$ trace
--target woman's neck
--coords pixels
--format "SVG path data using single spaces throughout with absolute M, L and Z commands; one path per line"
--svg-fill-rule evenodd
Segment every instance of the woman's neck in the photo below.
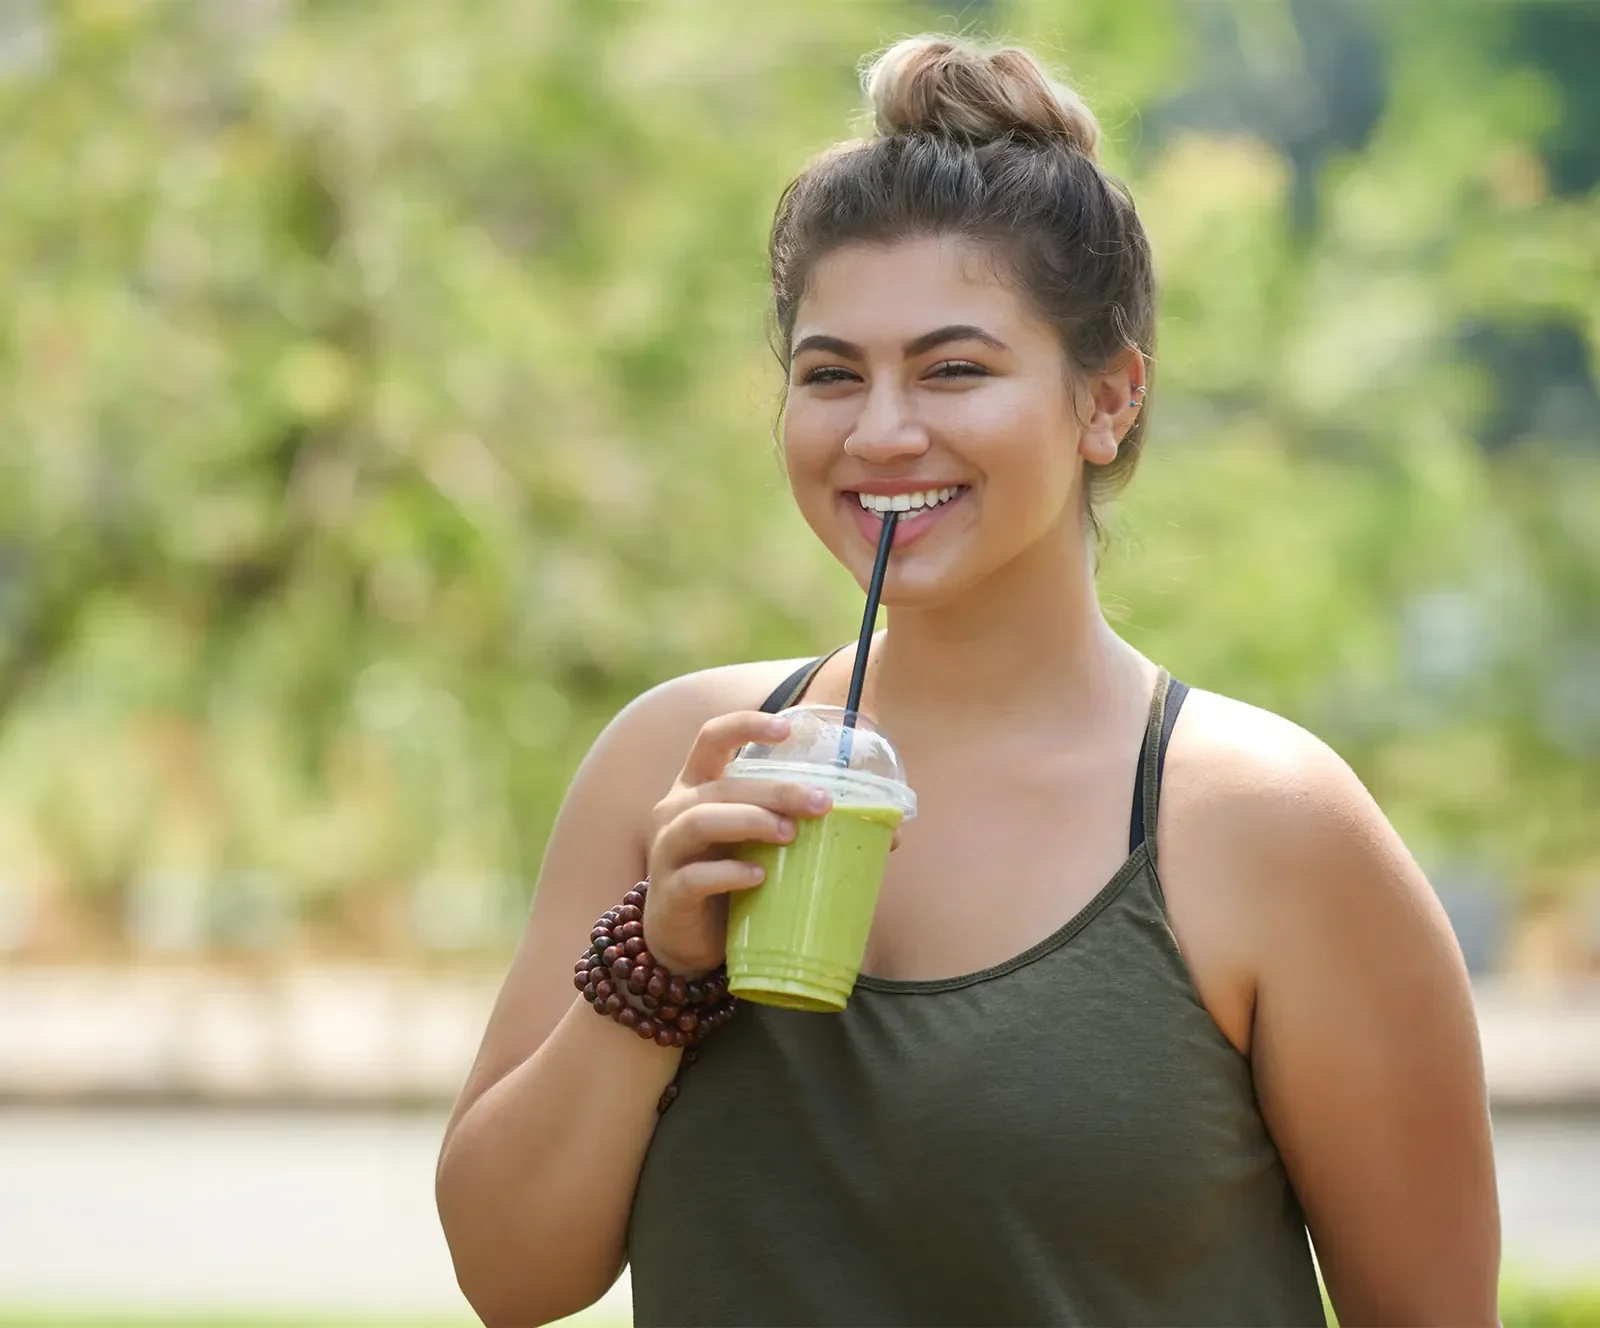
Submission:
M 1153 668 L 1112 630 L 1100 610 L 1088 553 L 1075 529 L 1044 540 L 954 602 L 932 609 L 900 608 L 889 610 L 889 625 L 874 649 L 871 685 L 875 708 L 887 724 L 919 724 L 926 718 L 956 729 L 967 723 L 1085 731 L 1147 693 Z

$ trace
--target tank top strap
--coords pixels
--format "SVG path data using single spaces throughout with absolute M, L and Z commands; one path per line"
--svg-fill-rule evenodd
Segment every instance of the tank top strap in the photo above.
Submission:
M 817 674 L 826 663 L 853 642 L 846 644 L 801 666 L 783 680 L 758 708 L 767 713 L 775 713 L 799 702 L 803 697 Z
M 1136 775 L 1130 821 L 1129 854 L 1136 852 L 1141 843 L 1147 843 L 1146 857 L 1153 867 L 1156 861 L 1156 831 L 1158 820 L 1160 794 L 1168 745 L 1183 703 L 1189 690 L 1186 684 L 1173 678 L 1163 667 L 1158 673 Z

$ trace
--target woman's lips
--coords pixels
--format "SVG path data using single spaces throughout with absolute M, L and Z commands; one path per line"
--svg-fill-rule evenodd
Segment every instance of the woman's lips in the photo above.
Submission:
M 951 499 L 933 508 L 902 512 L 897 523 L 892 547 L 897 550 L 923 537 L 944 519 L 951 509 L 961 504 L 970 493 L 970 488 L 964 488 Z M 867 543 L 876 549 L 882 528 L 882 519 L 878 514 L 864 509 L 855 493 L 841 493 L 841 501 L 848 505 L 849 514 Z

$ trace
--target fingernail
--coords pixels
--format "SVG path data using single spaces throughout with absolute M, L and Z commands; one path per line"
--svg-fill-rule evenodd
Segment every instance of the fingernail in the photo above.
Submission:
M 795 826 L 793 821 L 786 818 L 782 818 L 779 824 L 779 832 L 782 837 L 786 839 L 792 837 L 795 832 Z
M 824 791 L 819 789 L 813 789 L 807 792 L 805 799 L 805 805 L 809 810 L 822 811 L 828 806 L 829 800 L 828 794 Z

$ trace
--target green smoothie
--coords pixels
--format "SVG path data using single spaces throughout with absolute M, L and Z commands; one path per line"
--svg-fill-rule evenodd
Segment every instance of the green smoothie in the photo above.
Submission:
M 844 1009 L 860 969 L 893 836 L 903 816 L 896 807 L 838 806 L 820 818 L 797 821 L 795 839 L 788 845 L 753 843 L 740 847 L 739 858 L 763 866 L 767 876 L 760 887 L 730 895 L 727 958 L 729 990 L 741 998 L 792 1009 L 833 1012 Z
M 820 788 L 830 795 L 833 807 L 822 817 L 797 819 L 795 839 L 787 846 L 754 841 L 738 847 L 737 856 L 765 869 L 762 885 L 728 895 L 727 968 L 730 991 L 744 999 L 792 1009 L 833 1013 L 845 1009 L 859 972 L 895 830 L 916 815 L 916 798 L 893 747 L 866 716 L 833 707 L 802 705 L 779 712 L 790 724 L 788 736 L 775 744 L 748 744 L 728 767 L 727 775 Z

